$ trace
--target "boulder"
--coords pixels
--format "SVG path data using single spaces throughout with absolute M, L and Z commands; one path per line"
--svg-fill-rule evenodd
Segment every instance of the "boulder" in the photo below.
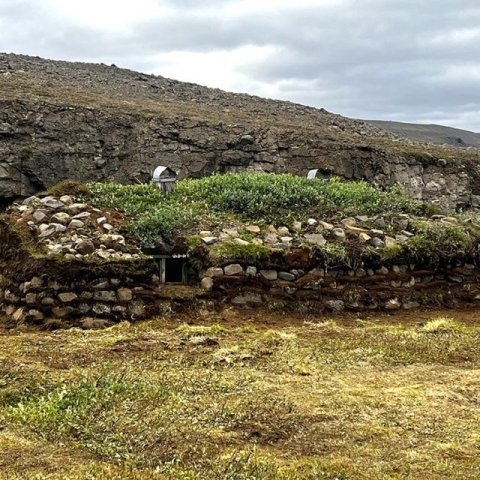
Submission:
M 43 197 L 40 201 L 43 205 L 51 209 L 59 209 L 65 207 L 64 203 L 55 198 L 51 196 Z
M 392 248 L 397 246 L 398 244 L 398 242 L 393 238 L 389 236 L 385 236 L 384 243 L 385 241 L 385 247 L 388 248 Z
M 116 292 L 112 291 L 103 291 L 99 290 L 101 291 L 96 291 L 95 290 L 93 299 L 102 302 L 112 302 L 112 303 L 117 301 L 117 297 Z
M 212 236 L 208 236 L 206 237 L 202 237 L 202 241 L 207 245 L 211 245 L 217 243 L 218 241 L 218 237 Z
M 91 240 L 79 240 L 74 246 L 75 250 L 79 253 L 83 255 L 87 255 L 92 253 L 95 252 L 95 246 Z
M 340 312 L 345 310 L 345 302 L 342 300 L 328 300 L 325 305 L 328 309 L 334 312 Z
M 278 272 L 275 270 L 260 270 L 260 275 L 265 279 L 271 281 L 277 280 L 278 276 Z
M 204 277 L 201 281 L 201 286 L 204 290 L 208 291 L 212 290 L 214 283 L 213 279 L 210 277 Z
M 397 310 L 401 308 L 401 302 L 397 299 L 399 298 L 394 298 L 396 299 L 392 299 L 386 302 L 385 307 L 388 310 Z
M 119 302 L 125 303 L 131 301 L 133 298 L 133 293 L 131 289 L 127 288 L 119 288 L 117 291 L 117 297 Z
M 45 318 L 44 314 L 40 311 L 36 309 L 32 309 L 27 312 L 26 317 L 29 320 L 31 320 L 35 322 L 39 322 L 45 319 Z
M 304 237 L 306 241 L 310 244 L 317 246 L 324 246 L 327 242 L 323 235 L 318 233 L 316 234 L 305 234 Z
M 43 222 L 47 217 L 47 216 L 44 210 L 36 210 L 32 215 L 32 217 L 33 221 L 37 224 Z
M 62 293 L 58 294 L 58 297 L 62 303 L 70 303 L 74 301 L 78 298 L 77 294 L 76 294 L 72 292 L 64 292 L 66 293 Z
M 220 277 L 224 275 L 224 272 L 222 268 L 214 267 L 212 267 L 208 269 L 206 273 L 206 277 L 214 278 L 215 277 Z
M 265 243 L 272 244 L 276 243 L 278 239 L 278 237 L 276 233 L 267 233 L 265 237 L 264 238 Z
M 286 272 L 279 272 L 278 274 L 278 278 L 282 280 L 289 281 L 294 281 L 296 277 L 292 273 Z
M 111 308 L 109 305 L 101 303 L 96 303 L 93 307 L 93 312 L 98 315 L 107 315 L 111 313 Z
M 358 235 L 359 239 L 362 243 L 366 243 L 370 241 L 371 239 L 370 235 L 366 234 L 368 233 L 361 233 Z
M 254 266 L 248 266 L 246 270 L 246 275 L 249 276 L 256 276 L 257 274 L 257 268 Z
M 84 228 L 85 226 L 84 222 L 81 222 L 83 221 L 76 219 L 72 219 L 68 225 L 69 230 L 70 229 L 75 229 Z
M 231 264 L 224 267 L 224 274 L 227 276 L 232 276 L 239 275 L 243 274 L 243 267 L 239 264 Z
M 330 223 L 322 221 L 319 221 L 319 227 L 325 230 L 329 230 L 330 231 L 334 229 L 334 225 Z
M 243 246 L 249 245 L 251 243 L 247 241 L 240 238 L 236 238 L 232 241 L 237 244 Z
M 251 233 L 256 234 L 260 233 L 261 230 L 259 226 L 255 225 L 250 225 L 246 227 L 246 230 Z
M 65 225 L 70 222 L 71 219 L 70 215 L 65 212 L 58 212 L 51 217 L 51 222 L 60 224 Z

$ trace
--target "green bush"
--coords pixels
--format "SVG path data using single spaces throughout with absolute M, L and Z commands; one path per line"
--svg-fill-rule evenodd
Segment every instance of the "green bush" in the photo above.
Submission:
M 413 224 L 413 229 L 416 235 L 409 240 L 405 248 L 407 252 L 418 260 L 428 262 L 432 264 L 438 263 L 456 258 L 463 258 L 472 253 L 473 243 L 470 232 L 465 227 L 438 222 L 418 221 Z
M 145 244 L 152 245 L 156 245 L 164 239 L 170 239 L 179 229 L 188 229 L 193 225 L 200 214 L 198 208 L 194 205 L 187 207 L 173 203 L 166 203 L 160 208 L 156 208 L 146 212 L 144 215 L 140 216 L 138 220 L 134 225 L 133 230 L 141 239 Z
M 416 213 L 421 211 L 421 205 L 411 200 L 400 188 L 392 188 L 384 191 L 365 182 L 343 182 L 337 179 L 327 183 L 288 174 L 252 173 L 216 175 L 204 178 L 179 181 L 176 191 L 170 194 L 163 193 L 154 184 L 142 185 L 122 185 L 110 183 L 95 183 L 88 185 L 95 205 L 122 210 L 134 218 L 133 230 L 147 243 L 156 242 L 160 239 L 168 240 L 179 231 L 185 232 L 202 224 L 210 225 L 227 218 L 236 218 L 247 222 L 287 224 L 295 220 L 305 220 L 311 216 L 327 219 L 356 215 L 372 215 L 382 213 Z
M 260 244 L 252 243 L 245 245 L 238 244 L 233 240 L 217 244 L 211 248 L 209 257 L 211 262 L 216 265 L 219 265 L 225 263 L 237 262 L 245 264 L 257 264 L 268 259 L 269 253 L 268 247 Z
M 166 195 L 157 188 L 153 183 L 137 185 L 125 185 L 114 183 L 91 183 L 88 186 L 93 198 L 93 203 L 99 207 L 105 207 L 118 209 L 135 216 L 151 211 L 166 203 L 168 199 Z
M 179 183 L 176 194 L 192 201 L 207 203 L 212 210 L 219 212 L 227 212 L 239 214 L 250 220 L 259 221 L 281 221 L 287 219 L 297 219 L 316 214 L 324 217 L 358 215 L 370 215 L 381 213 L 419 212 L 421 208 L 419 204 L 410 199 L 398 186 L 384 191 L 365 182 L 345 182 L 335 179 L 327 183 L 320 181 L 312 181 L 305 178 L 288 174 L 252 173 L 236 173 L 238 174 L 215 175 L 199 180 L 186 180 Z

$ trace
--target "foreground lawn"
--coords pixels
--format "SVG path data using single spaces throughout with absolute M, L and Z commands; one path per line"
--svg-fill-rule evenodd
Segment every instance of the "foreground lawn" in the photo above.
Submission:
M 452 320 L 438 320 L 445 312 L 416 313 L 371 318 L 337 317 L 332 319 L 270 311 L 240 312 L 229 310 L 216 314 L 200 310 L 133 325 L 125 323 L 102 331 L 0 331 L 0 477 L 8 479 L 270 479 L 479 479 L 480 475 L 480 327 L 475 312 L 447 313 Z

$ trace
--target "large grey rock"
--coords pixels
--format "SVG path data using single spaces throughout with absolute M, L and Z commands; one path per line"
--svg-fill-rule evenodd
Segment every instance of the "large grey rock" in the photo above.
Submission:
M 243 268 L 241 265 L 237 264 L 231 264 L 224 267 L 224 274 L 227 276 L 232 276 L 239 275 L 243 274 Z
M 70 229 L 77 229 L 84 228 L 85 226 L 84 222 L 81 222 L 83 221 L 76 219 L 72 219 L 68 225 L 69 230 Z
M 218 242 L 218 237 L 210 236 L 206 237 L 202 237 L 202 241 L 207 245 L 211 245 Z
M 117 293 L 118 301 L 121 302 L 125 303 L 131 301 L 133 298 L 133 292 L 131 289 L 127 288 L 123 287 L 125 288 L 118 288 Z
M 71 292 L 67 292 L 63 293 L 59 293 L 58 297 L 62 303 L 70 303 L 76 300 L 78 297 L 75 293 Z
M 95 290 L 93 299 L 102 302 L 115 302 L 117 301 L 117 297 L 116 292 L 112 291 L 96 291 Z
M 212 277 L 204 277 L 201 281 L 201 287 L 205 290 L 209 291 L 212 290 L 214 282 Z
M 106 304 L 100 303 L 96 303 L 93 307 L 92 309 L 95 314 L 100 315 L 107 315 L 111 313 L 112 309 L 112 307 Z
M 70 222 L 71 219 L 70 215 L 65 212 L 58 212 L 51 217 L 51 222 L 60 224 L 65 225 Z
M 344 310 L 345 310 L 345 302 L 342 300 L 330 300 L 325 303 L 327 308 L 334 312 L 340 312 Z
M 388 310 L 396 310 L 400 309 L 402 305 L 400 301 L 396 298 L 394 299 L 392 299 L 386 302 L 385 307 Z
M 92 253 L 95 252 L 95 246 L 91 240 L 78 240 L 80 241 L 76 242 L 75 247 L 76 251 L 83 255 L 87 255 Z
M 296 276 L 288 272 L 279 272 L 278 274 L 278 278 L 282 280 L 288 281 L 292 281 L 295 280 Z
M 32 218 L 35 223 L 40 223 L 44 221 L 47 217 L 47 216 L 44 210 L 37 210 L 32 214 Z
M 249 276 L 256 276 L 257 274 L 257 268 L 254 266 L 248 266 L 246 270 L 246 275 Z
M 306 241 L 310 244 L 317 246 L 324 246 L 327 242 L 323 235 L 321 234 L 305 234 L 304 236 Z
M 49 196 L 41 199 L 40 202 L 45 206 L 51 209 L 57 209 L 62 208 L 65 206 L 63 202 L 60 201 L 54 197 Z
M 209 277 L 213 278 L 214 277 L 220 277 L 224 275 L 224 272 L 222 268 L 216 267 L 210 267 L 206 272 L 206 276 Z
M 277 280 L 278 276 L 278 272 L 275 270 L 260 270 L 260 275 L 267 280 L 272 281 Z

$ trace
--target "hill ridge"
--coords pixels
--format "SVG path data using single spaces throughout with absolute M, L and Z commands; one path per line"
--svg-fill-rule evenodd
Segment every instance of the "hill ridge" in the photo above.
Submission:
M 347 118 L 324 110 L 280 100 L 271 100 L 245 94 L 234 93 L 106 65 L 43 59 L 24 55 L 0 54 L 0 201 L 33 194 L 63 179 L 90 181 L 110 179 L 126 183 L 148 181 L 153 168 L 164 163 L 178 171 L 180 177 L 201 177 L 215 172 L 244 171 L 289 172 L 304 176 L 310 167 L 348 179 L 364 179 L 376 184 L 386 186 L 397 183 L 404 186 L 414 198 L 436 202 L 447 208 L 461 208 L 477 204 L 477 167 L 480 151 L 422 144 L 403 139 L 364 121 Z

